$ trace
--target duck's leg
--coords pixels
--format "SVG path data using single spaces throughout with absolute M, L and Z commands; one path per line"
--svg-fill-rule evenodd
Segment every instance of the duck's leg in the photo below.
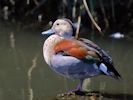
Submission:
M 96 91 L 85 91 L 82 89 L 83 85 L 84 79 L 80 79 L 80 81 L 77 86 L 75 90 L 72 91 L 77 95 L 84 96 L 98 96 L 99 97 L 101 95 L 100 92 Z
M 62 94 L 60 94 L 56 97 L 64 97 L 62 98 L 67 97 L 71 96 L 69 97 L 74 96 L 75 98 L 76 95 L 85 96 L 86 92 L 82 91 L 82 85 L 84 80 L 82 80 L 84 79 L 80 80 L 76 88 L 72 90 L 69 91 L 69 92 Z
M 84 79 L 80 79 L 80 80 L 76 88 L 70 91 L 71 92 L 72 92 L 78 95 L 85 95 L 86 93 L 86 92 L 82 90 L 82 87 Z
M 80 79 L 79 83 L 78 84 L 76 89 L 75 94 L 80 95 L 85 95 L 85 91 L 82 90 L 82 87 L 84 79 Z
M 77 91 L 82 91 L 82 89 L 83 81 L 85 80 L 81 79 L 80 80 L 76 88 Z

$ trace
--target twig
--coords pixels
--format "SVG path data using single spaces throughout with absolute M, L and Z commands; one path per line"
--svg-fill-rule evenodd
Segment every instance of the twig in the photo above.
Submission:
M 26 17 L 27 16 L 30 14 L 32 14 L 37 10 L 44 5 L 47 0 L 43 0 L 39 2 L 37 3 L 39 4 L 35 5 L 37 6 L 32 9 L 26 12 L 24 16 Z M 31 0 L 27 0 L 27 2 L 29 1 Z M 27 5 L 28 5 L 28 4 L 27 3 Z
M 111 0 L 112 13 L 112 17 L 115 23 L 116 20 L 115 17 L 115 11 L 114 0 Z
M 99 0 L 100 5 L 102 13 L 103 13 L 103 15 L 106 27 L 107 29 L 109 27 L 109 23 L 107 17 L 106 18 L 106 13 L 103 5 L 103 1 L 101 0 Z M 112 1 L 113 1 L 114 0 L 112 0 Z
M 127 6 L 129 8 L 130 8 L 133 2 L 132 0 L 129 0 Z
M 15 1 L 13 0 L 9 0 L 9 2 L 13 5 L 15 5 Z
M 33 0 L 36 5 L 37 5 L 38 7 L 39 3 L 37 0 Z
M 102 33 L 101 29 L 95 21 L 91 13 L 87 4 L 86 0 L 83 0 L 84 5 L 87 12 L 92 22 L 98 30 L 101 34 Z
M 30 0 L 27 0 L 26 4 L 29 5 L 30 4 Z
M 77 39 L 79 34 L 80 27 L 81 21 L 81 15 L 79 15 L 78 18 L 78 25 L 77 26 L 75 38 Z
M 78 19 L 78 24 L 76 30 L 75 38 L 78 39 L 80 29 L 81 23 L 81 12 L 83 8 L 83 3 L 82 5 L 80 1 L 80 6 Z
M 74 19 L 76 16 L 76 6 L 77 0 L 74 0 L 74 4 L 72 10 L 72 18 Z

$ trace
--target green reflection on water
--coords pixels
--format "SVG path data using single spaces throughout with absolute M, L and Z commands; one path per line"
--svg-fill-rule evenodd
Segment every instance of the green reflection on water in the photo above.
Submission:
M 59 93 L 63 93 L 75 87 L 76 83 L 78 83 L 74 80 L 71 80 L 63 78 L 63 77 L 58 75 L 54 72 L 47 66 L 43 60 L 42 51 L 42 49 L 43 43 L 46 37 L 41 37 L 40 32 L 33 29 L 21 29 L 19 26 L 15 25 L 0 23 L 0 75 L 0 100 L 26 100 L 29 98 L 28 87 L 28 78 L 27 73 L 29 69 L 32 65 L 32 60 L 37 56 L 36 62 L 36 66 L 33 70 L 31 74 L 31 87 L 33 90 L 33 99 L 36 100 L 49 100 L 53 98 Z M 132 69 L 133 62 L 132 57 L 133 59 L 133 48 L 132 44 L 133 42 L 124 40 L 116 40 L 106 39 L 102 37 L 98 37 L 93 40 L 100 46 L 110 53 L 113 59 L 117 70 L 119 71 L 122 76 L 122 80 L 118 81 L 115 80 L 111 78 L 103 76 L 96 77 L 91 79 L 89 86 L 87 80 L 84 84 L 84 88 L 91 90 L 99 91 L 106 94 L 107 93 L 111 93 L 109 94 L 113 96 L 116 100 L 117 94 L 121 95 L 122 100 L 126 100 L 130 94 L 130 98 L 132 98 L 133 90 L 132 83 L 133 85 L 133 76 L 132 72 L 133 68 Z

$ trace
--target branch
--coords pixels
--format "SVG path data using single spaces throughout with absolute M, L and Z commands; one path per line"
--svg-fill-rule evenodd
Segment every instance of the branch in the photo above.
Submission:
M 91 20 L 94 25 L 98 30 L 101 34 L 102 33 L 101 29 L 97 23 L 95 21 L 91 13 L 87 4 L 86 0 L 83 0 L 84 5 L 87 12 Z
M 80 27 L 81 21 L 81 16 L 79 14 L 78 19 L 78 25 L 77 26 L 75 38 L 77 39 L 79 34 Z

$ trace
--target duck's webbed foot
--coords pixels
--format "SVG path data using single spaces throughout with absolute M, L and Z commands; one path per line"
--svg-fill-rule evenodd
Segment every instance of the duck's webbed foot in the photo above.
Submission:
M 98 92 L 94 91 L 84 91 L 82 88 L 83 80 L 80 80 L 80 81 L 76 88 L 68 92 L 69 94 L 73 94 L 81 96 L 99 96 L 100 94 Z
M 66 98 L 69 99 L 70 97 L 70 100 L 74 100 L 71 98 L 75 98 L 74 99 L 78 97 L 94 97 L 92 96 L 96 97 L 100 96 L 99 93 L 92 92 L 84 91 L 82 89 L 82 85 L 83 81 L 81 80 L 76 88 L 67 92 L 68 93 L 64 93 L 57 95 L 57 98 Z M 63 99 L 63 100 L 64 100 L 65 99 Z

